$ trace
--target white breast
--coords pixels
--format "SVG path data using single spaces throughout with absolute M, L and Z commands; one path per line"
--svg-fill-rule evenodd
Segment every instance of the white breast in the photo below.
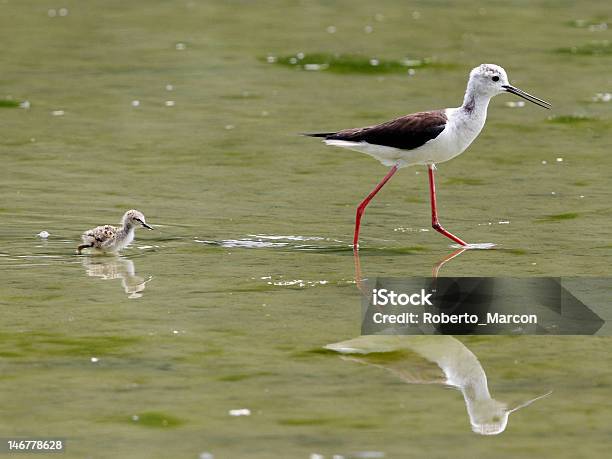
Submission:
M 124 239 L 120 243 L 121 247 L 117 250 L 121 250 L 129 245 L 134 239 L 134 235 L 135 233 L 134 228 L 131 228 Z
M 438 150 L 440 150 L 438 154 L 439 158 L 436 162 L 441 162 L 446 161 L 462 153 L 475 139 L 479 134 L 484 126 L 486 119 L 486 111 L 475 111 L 468 113 L 464 110 L 457 108 L 446 109 L 446 115 L 448 119 L 447 125 L 444 131 L 435 139 L 431 143 L 439 142 Z
M 107 250 L 113 252 L 122 250 L 126 247 L 133 241 L 134 237 L 134 228 L 131 228 L 127 233 L 127 234 L 122 231 L 119 232 L 116 238 L 110 246 L 104 248 Z

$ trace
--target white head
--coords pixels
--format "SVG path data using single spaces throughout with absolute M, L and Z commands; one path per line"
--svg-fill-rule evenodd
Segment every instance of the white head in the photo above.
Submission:
M 124 215 L 122 219 L 122 223 L 124 227 L 132 228 L 139 225 L 150 230 L 153 230 L 153 227 L 149 226 L 146 222 L 145 217 L 140 211 L 132 209 L 132 210 L 127 211 Z
M 500 66 L 493 64 L 483 64 L 473 69 L 470 73 L 468 84 L 468 93 L 484 96 L 490 98 L 502 93 L 508 92 L 519 96 L 535 104 L 543 107 L 549 109 L 551 108 L 551 104 L 543 100 L 529 94 L 509 84 L 508 78 L 505 70 Z
M 466 398 L 466 403 L 471 425 L 473 432 L 483 435 L 496 435 L 502 433 L 506 428 L 510 414 L 535 402 L 550 395 L 552 391 L 518 405 L 514 408 L 508 409 L 506 404 L 490 398 L 486 399 L 471 401 Z
M 504 431 L 507 425 L 508 419 L 510 412 L 507 408 L 507 405 L 494 399 L 488 399 L 478 400 L 470 402 L 466 401 L 471 426 L 473 432 L 483 435 L 495 435 Z
M 498 65 L 490 64 L 483 64 L 471 70 L 468 85 L 476 93 L 492 97 L 506 91 L 502 86 L 509 84 L 507 75 L 504 69 Z

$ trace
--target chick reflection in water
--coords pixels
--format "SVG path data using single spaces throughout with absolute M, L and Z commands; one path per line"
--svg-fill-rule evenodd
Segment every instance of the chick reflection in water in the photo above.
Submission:
M 413 384 L 440 384 L 452 387 L 460 390 L 464 398 L 472 429 L 475 433 L 485 435 L 496 435 L 505 431 L 510 413 L 529 405 L 538 399 L 548 396 L 550 392 L 520 404 L 510 409 L 507 404 L 492 398 L 488 388 L 487 377 L 483 368 L 476 356 L 458 340 L 450 336 L 405 336 L 371 335 L 328 345 L 325 348 L 347 355 L 346 359 L 386 369 L 397 376 L 405 382 Z M 418 358 L 405 351 L 411 351 L 427 361 L 420 364 Z
M 150 275 L 148 279 L 135 275 L 135 266 L 132 260 L 116 256 L 108 257 L 86 257 L 81 260 L 88 276 L 98 277 L 104 280 L 117 279 L 121 279 L 121 283 L 126 294 L 128 294 L 128 298 L 139 298 L 143 296 L 141 292 L 145 290 L 146 284 L 153 278 Z

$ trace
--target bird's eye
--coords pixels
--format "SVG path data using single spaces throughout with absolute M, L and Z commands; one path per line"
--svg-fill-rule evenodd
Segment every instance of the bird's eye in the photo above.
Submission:
M 492 80 L 495 82 L 499 81 L 499 76 L 494 76 L 493 75 Z

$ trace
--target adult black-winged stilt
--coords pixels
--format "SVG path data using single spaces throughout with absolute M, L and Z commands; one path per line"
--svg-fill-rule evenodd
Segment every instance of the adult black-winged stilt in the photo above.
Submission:
M 491 98 L 502 93 L 509 93 L 517 95 L 537 105 L 549 109 L 552 105 L 509 84 L 507 74 L 501 66 L 490 64 L 482 64 L 471 71 L 462 107 L 415 113 L 373 126 L 341 130 L 337 132 L 316 133 L 304 134 L 313 137 L 322 137 L 327 145 L 341 147 L 363 152 L 377 159 L 383 164 L 391 168 L 384 178 L 360 204 L 357 209 L 353 245 L 354 249 L 358 249 L 358 242 L 361 219 L 367 205 L 381 189 L 400 168 L 412 165 L 426 165 L 428 170 L 432 217 L 432 228 L 462 246 L 469 246 L 466 242 L 443 228 L 438 219 L 434 176 L 435 164 L 449 160 L 462 153 L 478 135 L 485 124 L 488 104 Z

